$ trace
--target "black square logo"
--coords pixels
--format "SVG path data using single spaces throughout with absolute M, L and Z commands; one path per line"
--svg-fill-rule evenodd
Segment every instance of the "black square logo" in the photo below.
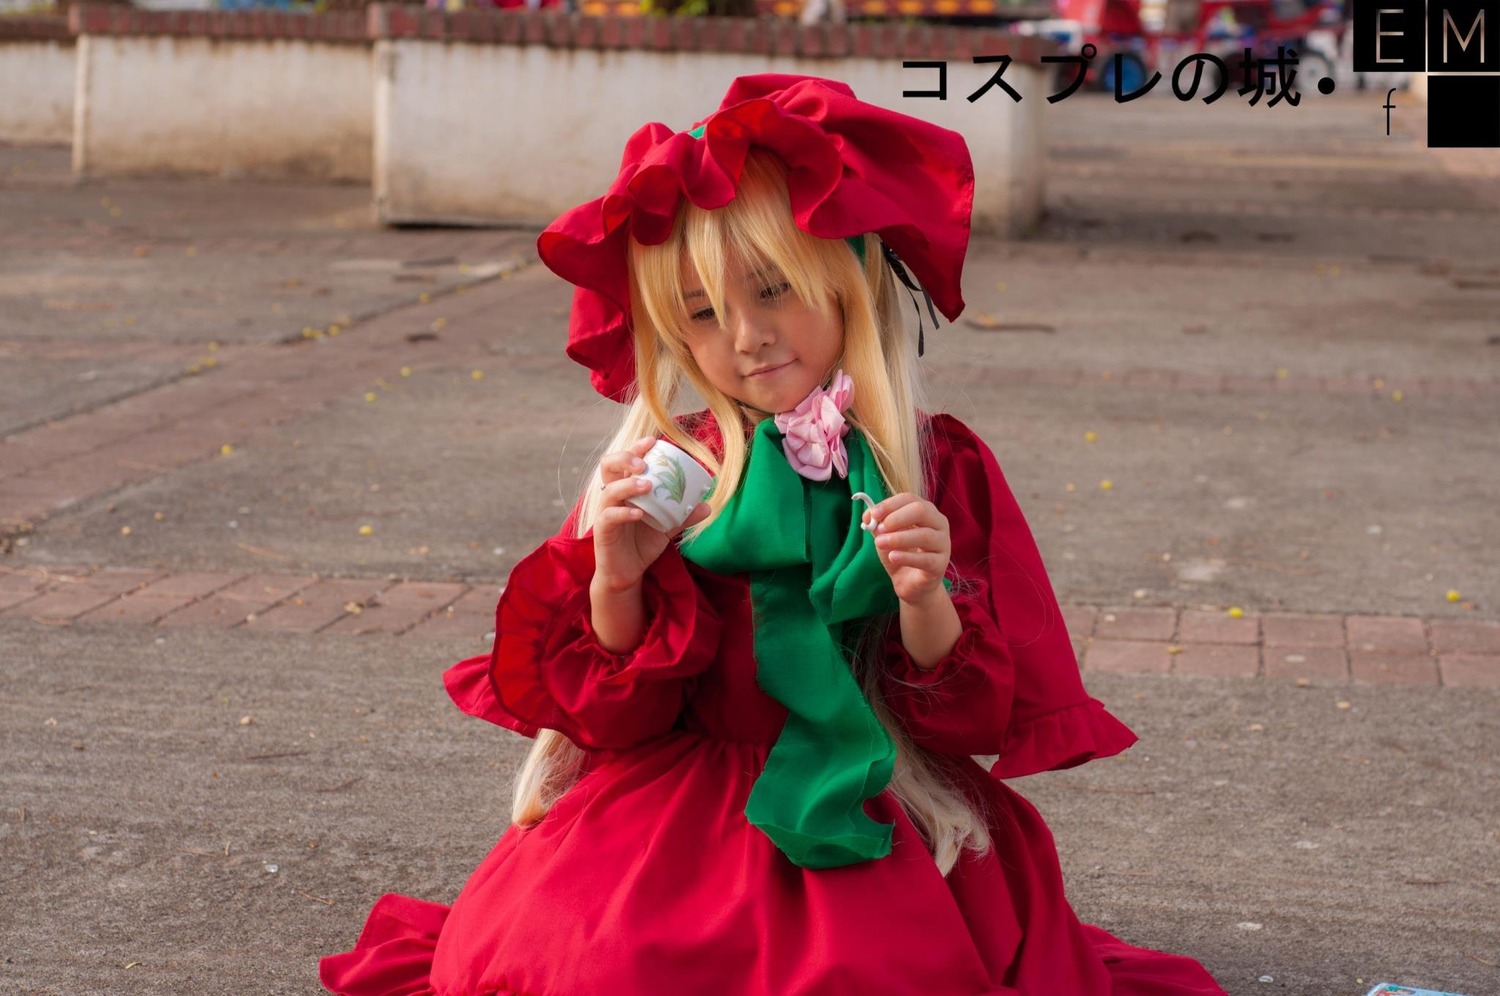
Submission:
M 1476 76 L 1428 76 L 1428 128 L 1427 145 L 1431 148 L 1500 148 L 1500 75 Z
M 1427 68 L 1428 72 L 1500 72 L 1500 4 L 1493 0 L 1432 0 L 1428 13 L 1427 37 L 1428 41 Z
M 1353 69 L 1357 72 L 1420 72 L 1426 69 L 1427 0 L 1353 0 Z M 1453 0 L 1433 0 L 1434 10 L 1441 4 Z

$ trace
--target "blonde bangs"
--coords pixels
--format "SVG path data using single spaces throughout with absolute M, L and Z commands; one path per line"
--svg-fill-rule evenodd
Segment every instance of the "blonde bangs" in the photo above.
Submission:
M 691 312 L 686 301 L 682 265 L 692 266 L 723 330 L 725 273 L 733 261 L 742 261 L 750 269 L 775 269 L 804 303 L 825 313 L 842 299 L 833 283 L 859 281 L 859 263 L 843 240 L 824 240 L 798 229 L 791 216 L 785 166 L 775 154 L 756 149 L 747 156 L 737 196 L 724 207 L 710 211 L 685 202 L 667 241 L 651 247 L 630 243 L 631 264 L 636 275 L 634 301 L 668 348 L 680 361 L 690 355 L 685 343 Z

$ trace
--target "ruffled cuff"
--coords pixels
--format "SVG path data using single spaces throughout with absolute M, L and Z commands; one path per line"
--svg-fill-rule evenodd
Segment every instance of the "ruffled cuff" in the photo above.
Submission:
M 953 601 L 961 623 L 961 633 L 951 650 L 930 669 L 918 666 L 902 643 L 899 618 L 891 625 L 886 642 L 887 669 L 882 679 L 886 705 L 899 717 L 915 743 L 927 749 L 948 754 L 981 754 L 998 752 L 1008 724 L 1014 683 L 1013 665 L 1004 642 L 980 599 L 955 595 Z
M 515 566 L 498 606 L 495 645 L 485 672 L 490 694 L 484 695 L 474 658 L 451 668 L 450 694 L 465 712 L 532 736 L 541 728 L 557 729 L 585 748 L 625 747 L 671 728 L 680 712 L 688 690 L 684 682 L 706 669 L 718 647 L 721 622 L 697 585 L 675 545 L 669 546 L 647 570 L 642 585 L 647 630 L 638 648 L 620 655 L 602 648 L 592 626 L 589 587 L 595 567 L 592 535 L 581 538 L 555 536 Z
M 1016 720 L 990 773 L 997 778 L 1012 778 L 1077 766 L 1092 759 L 1119 754 L 1139 739 L 1125 724 L 1108 712 L 1098 700 L 1087 698 L 1080 702 L 1042 715 Z

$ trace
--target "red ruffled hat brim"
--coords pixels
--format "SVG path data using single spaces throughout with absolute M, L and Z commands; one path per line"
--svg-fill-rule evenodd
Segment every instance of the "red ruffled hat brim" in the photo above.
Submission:
M 627 266 L 628 239 L 652 246 L 667 241 L 684 198 L 707 211 L 722 207 L 734 198 L 751 147 L 769 149 L 787 164 L 791 210 L 799 229 L 829 240 L 874 232 L 899 255 L 950 322 L 964 310 L 960 280 L 969 238 L 973 199 L 973 168 L 967 145 L 960 134 L 925 121 L 859 101 L 845 83 L 809 76 L 762 74 L 735 79 L 718 110 L 703 122 L 701 138 L 654 122 L 641 127 L 627 142 L 618 176 L 603 196 L 567 211 L 543 231 L 536 246 L 544 264 L 575 285 L 567 355 L 590 369 L 595 389 L 614 400 L 627 400 L 635 379 Z

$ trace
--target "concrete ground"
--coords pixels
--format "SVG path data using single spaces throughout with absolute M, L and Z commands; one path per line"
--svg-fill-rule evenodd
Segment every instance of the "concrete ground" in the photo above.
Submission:
M 458 716 L 437 681 L 447 664 L 485 649 L 496 588 L 516 561 L 557 525 L 614 413 L 562 353 L 569 291 L 534 260 L 534 231 L 377 230 L 362 188 L 149 180 L 72 184 L 65 150 L 0 149 L 0 739 L 1 991 L 314 993 L 316 956 L 350 945 L 373 898 L 390 889 L 447 901 L 504 827 L 520 739 Z M 1274 109 L 1075 97 L 1049 108 L 1048 215 L 1021 241 L 974 240 L 963 320 L 927 335 L 932 404 L 970 421 L 993 446 L 1038 539 L 1092 689 L 1143 736 L 1123 758 L 1019 782 L 1053 826 L 1079 914 L 1137 942 L 1198 956 L 1232 993 L 1358 994 L 1382 979 L 1481 996 L 1500 991 L 1500 571 L 1493 556 L 1500 485 L 1500 156 L 1489 150 L 1426 151 L 1420 107 L 1399 93 L 1389 139 L 1377 94 L 1341 94 Z

